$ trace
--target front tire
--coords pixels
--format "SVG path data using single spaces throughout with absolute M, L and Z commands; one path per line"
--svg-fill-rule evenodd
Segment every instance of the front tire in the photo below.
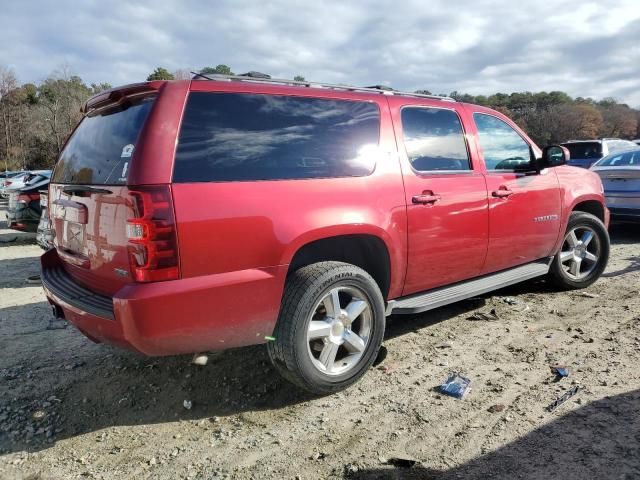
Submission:
M 598 218 L 591 214 L 583 212 L 573 212 L 570 216 L 564 238 L 563 244 L 551 263 L 549 274 L 550 280 L 558 287 L 565 290 L 585 288 L 592 284 L 600 277 L 607 265 L 610 249 L 610 239 L 605 226 Z
M 378 285 L 367 272 L 353 265 L 333 261 L 313 264 L 302 268 L 291 274 L 286 283 L 280 313 L 273 335 L 275 339 L 268 343 L 268 351 L 272 362 L 281 375 L 291 382 L 313 393 L 323 395 L 342 390 L 359 380 L 371 366 L 377 355 L 382 342 L 385 326 L 384 301 Z

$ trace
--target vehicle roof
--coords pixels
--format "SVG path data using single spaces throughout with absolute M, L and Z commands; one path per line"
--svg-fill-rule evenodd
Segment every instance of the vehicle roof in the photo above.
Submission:
M 201 82 L 209 84 L 213 81 L 220 86 L 220 90 L 225 91 L 243 90 L 248 86 L 257 87 L 278 94 L 299 92 L 308 94 L 311 90 L 323 96 L 332 96 L 330 92 L 343 92 L 353 94 L 357 98 L 388 96 L 403 97 L 416 99 L 421 98 L 445 102 L 459 103 L 452 98 L 445 96 L 431 95 L 394 90 L 384 86 L 360 87 L 351 85 L 291 80 L 285 79 L 259 78 L 247 76 L 211 75 L 194 74 L 197 78 L 190 80 L 156 81 L 145 82 L 120 86 L 99 93 L 88 99 L 82 109 L 84 113 L 119 101 L 126 96 L 136 94 L 143 94 L 159 90 L 165 83 L 189 82 L 197 90 L 201 90 L 196 86 Z
M 452 97 L 399 91 L 387 86 L 381 85 L 362 87 L 345 84 L 336 84 L 323 82 L 301 81 L 285 79 L 269 78 L 258 77 L 246 75 L 211 75 L 195 74 L 193 81 L 207 81 L 249 83 L 266 84 L 297 87 L 324 90 L 338 90 L 370 94 L 375 96 L 384 95 L 412 97 L 426 98 L 454 102 L 456 101 Z

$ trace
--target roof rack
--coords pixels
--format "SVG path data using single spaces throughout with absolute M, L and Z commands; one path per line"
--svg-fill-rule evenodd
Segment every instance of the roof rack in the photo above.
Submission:
M 263 74 L 265 76 L 251 75 L 258 72 L 250 72 L 247 74 L 239 75 L 205 74 L 194 72 L 190 72 L 194 75 L 193 80 L 200 78 L 215 81 L 236 81 L 254 83 L 267 83 L 279 85 L 298 86 L 312 88 L 321 88 L 387 95 L 394 95 L 416 97 L 433 99 L 445 101 L 456 102 L 453 98 L 445 96 L 430 95 L 398 91 L 386 86 L 377 85 L 372 87 L 360 87 L 343 84 L 335 84 L 320 82 L 302 81 L 272 78 L 267 75 Z

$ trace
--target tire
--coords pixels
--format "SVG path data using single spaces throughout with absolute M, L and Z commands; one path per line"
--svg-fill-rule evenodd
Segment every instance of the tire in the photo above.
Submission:
M 570 216 L 562 245 L 553 259 L 548 276 L 552 283 L 560 289 L 566 290 L 586 288 L 592 284 L 600 277 L 607 265 L 610 249 L 610 242 L 609 235 L 605 226 L 598 218 L 591 214 L 583 212 L 573 212 Z
M 344 389 L 359 380 L 371 366 L 376 358 L 383 339 L 385 326 L 384 299 L 377 284 L 369 274 L 360 268 L 346 263 L 330 261 L 313 264 L 302 268 L 291 274 L 286 283 L 279 316 L 273 335 L 275 339 L 267 344 L 270 359 L 281 375 L 290 382 L 314 394 L 325 395 Z M 339 311 L 333 307 L 337 302 L 340 306 Z

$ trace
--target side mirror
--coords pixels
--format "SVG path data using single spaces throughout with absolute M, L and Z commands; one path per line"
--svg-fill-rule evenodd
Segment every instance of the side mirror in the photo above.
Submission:
M 540 169 L 554 167 L 566 164 L 570 157 L 570 151 L 565 147 L 557 145 L 552 145 L 544 148 L 542 157 L 539 162 Z

